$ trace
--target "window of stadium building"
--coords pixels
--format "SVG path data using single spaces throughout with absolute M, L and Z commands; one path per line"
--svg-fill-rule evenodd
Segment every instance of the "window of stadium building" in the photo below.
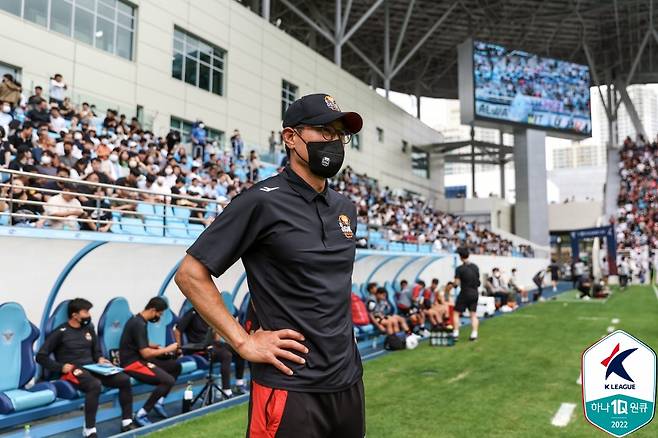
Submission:
M 359 150 L 361 149 L 360 134 L 357 133 L 352 135 L 350 143 L 351 149 Z
M 411 158 L 412 162 L 412 173 L 418 176 L 426 179 L 430 179 L 429 168 L 429 153 L 415 148 L 412 148 Z
M 191 34 L 175 26 L 173 44 L 172 77 L 178 79 L 218 95 L 224 95 L 224 78 L 226 51 Z
M 297 98 L 298 87 L 295 85 L 283 79 L 282 84 L 282 89 L 281 112 L 281 118 L 283 119 L 286 111 L 288 108 Z
M 121 0 L 0 0 L 0 9 L 6 11 L 47 28 L 52 31 L 62 34 L 129 60 L 133 60 L 133 42 L 135 30 L 135 7 Z
M 180 132 L 182 143 L 190 143 L 191 133 L 195 123 L 172 116 L 170 120 L 170 129 Z M 207 138 L 211 141 L 217 141 L 217 144 L 221 146 L 223 144 L 226 132 L 206 126 L 204 129 L 206 130 Z

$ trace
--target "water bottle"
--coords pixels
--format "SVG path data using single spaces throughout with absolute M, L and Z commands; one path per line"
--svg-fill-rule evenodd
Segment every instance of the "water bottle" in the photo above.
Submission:
M 29 438 L 33 437 L 32 436 L 30 429 L 31 429 L 29 424 L 26 424 L 24 427 L 24 437 Z
M 192 383 L 188 382 L 187 386 L 184 392 L 184 395 L 182 403 L 182 413 L 185 413 L 190 411 L 192 406 L 193 392 L 192 387 Z

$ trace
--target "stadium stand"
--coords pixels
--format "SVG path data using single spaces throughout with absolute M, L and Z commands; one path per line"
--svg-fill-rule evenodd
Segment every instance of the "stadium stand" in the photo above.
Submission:
M 141 236 L 161 236 L 186 239 L 196 237 L 232 198 L 258 181 L 274 174 L 280 167 L 273 163 L 263 162 L 253 149 L 248 156 L 234 154 L 235 148 L 224 148 L 215 140 L 203 144 L 203 153 L 190 157 L 191 143 L 183 143 L 178 132 L 173 129 L 163 137 L 143 129 L 135 118 L 131 124 L 110 108 L 105 117 L 95 114 L 87 102 L 76 108 L 68 101 L 59 106 L 57 102 L 47 104 L 44 98 L 35 97 L 18 108 L 4 126 L 7 141 L 0 140 L 0 168 L 24 173 L 0 173 L 0 225 L 9 225 L 108 232 Z M 516 245 L 478 224 L 433 209 L 421 198 L 402 191 L 379 186 L 376 181 L 347 167 L 330 183 L 333 188 L 351 198 L 358 207 L 359 223 L 357 234 L 359 247 L 395 251 L 428 253 L 441 251 L 454 252 L 458 246 L 467 246 L 473 253 L 533 257 L 534 251 L 531 245 Z M 56 217 L 64 207 L 72 210 L 68 221 Z M 68 180 L 72 195 L 61 194 Z M 50 114 L 44 118 L 37 117 L 40 111 Z M 201 121 L 194 129 L 203 131 Z

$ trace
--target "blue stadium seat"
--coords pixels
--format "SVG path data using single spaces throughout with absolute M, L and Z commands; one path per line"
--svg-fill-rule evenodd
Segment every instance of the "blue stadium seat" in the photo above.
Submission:
M 189 237 L 195 238 L 199 236 L 203 231 L 205 229 L 203 225 L 201 224 L 195 223 L 191 223 L 189 224 L 188 225 L 188 229 Z
M 0 357 L 2 357 L 2 367 L 0 367 L 0 414 L 7 414 L 47 405 L 53 402 L 57 395 L 55 387 L 47 382 L 41 382 L 27 389 L 25 387 L 35 375 L 36 367 L 33 351 L 33 345 L 39 334 L 39 330 L 28 320 L 22 307 L 18 303 L 11 302 L 0 305 Z
M 149 216 L 151 217 L 146 217 L 145 222 L 145 227 L 147 235 L 158 236 L 164 236 L 163 219 L 155 216 Z
M 392 286 L 390 281 L 385 281 L 383 287 L 386 289 L 387 293 L 387 298 L 392 308 L 394 313 L 397 313 L 396 299 L 395 298 L 396 293 L 393 287 Z
M 154 214 L 157 216 L 161 218 L 164 214 L 164 206 L 161 204 L 157 204 L 153 206 L 154 208 Z
M 144 227 L 144 224 L 140 218 L 132 217 L 122 217 L 121 222 L 121 226 L 122 234 L 139 235 L 148 235 Z
M 68 305 L 71 300 L 65 300 L 60 302 L 50 316 L 46 322 L 44 329 L 44 336 L 48 336 L 53 330 L 55 328 L 64 323 L 68 321 Z
M 42 378 L 46 381 L 50 380 L 57 390 L 57 397 L 60 398 L 69 400 L 83 396 L 83 393 L 77 390 L 70 382 L 63 380 L 54 380 L 59 377 L 59 373 L 54 373 L 49 371 L 44 368 L 42 371 Z M 56 307 L 47 321 L 44 328 L 44 335 L 47 337 L 54 329 L 68 321 L 68 305 L 70 300 L 64 300 Z
M 136 211 L 142 215 L 143 216 L 140 217 L 145 218 L 149 216 L 153 216 L 155 213 L 154 206 L 151 204 L 142 203 L 138 203 L 136 209 Z
M 111 300 L 105 308 L 100 318 L 98 328 L 98 336 L 103 356 L 111 360 L 117 356 L 120 340 L 125 324 L 133 315 L 125 298 L 118 297 Z
M 68 305 L 70 300 L 65 300 L 59 303 L 46 322 L 44 329 L 44 337 L 46 337 L 57 327 L 67 322 L 68 320 Z M 57 373 L 54 374 L 44 368 L 42 371 L 42 376 L 44 380 L 50 380 L 58 377 Z M 60 398 L 60 388 L 56 385 Z
M 0 214 L 0 226 L 7 225 L 8 225 L 9 221 L 9 215 L 7 214 Z
M 121 214 L 113 211 L 112 214 L 112 220 L 113 222 L 110 229 L 112 233 L 118 234 L 122 234 L 122 231 L 120 223 L 121 221 Z
M 173 207 L 173 215 L 178 218 L 182 219 L 186 224 L 188 220 L 191 215 L 191 210 L 187 208 L 181 207 Z
M 171 216 L 167 216 L 166 221 L 167 228 L 165 230 L 165 234 L 167 237 L 184 238 L 189 238 L 187 230 L 186 224 L 181 218 Z
M 179 314 L 181 318 L 182 316 L 193 308 L 192 303 L 187 299 L 185 299 L 181 306 L 180 310 L 178 314 Z
M 221 294 L 224 303 L 227 309 L 232 315 L 237 316 L 237 310 L 233 302 L 233 296 L 227 291 L 223 291 Z

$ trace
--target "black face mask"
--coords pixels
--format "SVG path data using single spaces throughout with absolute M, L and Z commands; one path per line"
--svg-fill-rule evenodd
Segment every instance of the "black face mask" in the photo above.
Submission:
M 160 318 L 160 316 L 156 316 L 158 315 L 154 316 L 153 318 L 149 319 L 149 322 L 154 323 L 155 323 L 159 322 Z
M 304 160 L 295 149 L 295 153 L 305 162 L 309 165 L 311 172 L 318 176 L 325 178 L 330 178 L 336 175 L 342 166 L 344 159 L 344 146 L 341 140 L 337 140 L 321 142 L 307 142 L 302 139 L 307 148 L 309 160 Z
M 86 317 L 88 318 L 81 318 L 79 322 L 81 326 L 81 327 L 85 327 L 91 323 L 91 317 Z

